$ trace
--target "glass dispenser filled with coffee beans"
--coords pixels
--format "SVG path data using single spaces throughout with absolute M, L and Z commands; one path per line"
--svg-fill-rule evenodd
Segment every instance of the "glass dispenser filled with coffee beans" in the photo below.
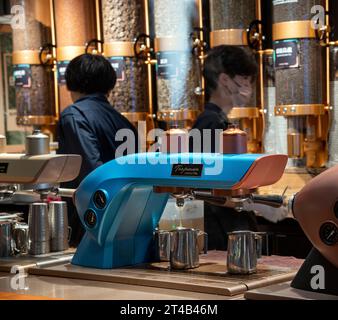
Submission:
M 252 95 L 250 101 L 244 105 L 235 105 L 228 117 L 233 121 L 240 124 L 240 128 L 246 132 L 248 136 L 248 152 L 253 153 L 263 152 L 263 137 L 264 119 L 263 115 L 264 101 L 264 79 L 263 75 L 264 71 L 263 63 L 264 59 L 263 42 L 262 15 L 261 1 L 251 0 L 209 0 L 210 22 L 210 44 L 211 48 L 221 45 L 236 46 L 241 47 L 254 56 L 259 66 L 259 70 L 257 78 L 253 85 Z
M 117 76 L 117 83 L 109 99 L 114 108 L 128 118 L 131 122 L 146 121 L 149 113 L 147 65 L 135 55 L 135 41 L 140 34 L 146 34 L 145 8 L 144 1 L 133 0 L 129 1 L 117 0 L 102 0 L 103 37 L 104 39 L 103 52 L 106 58 L 110 61 L 116 72 Z
M 288 154 L 291 159 L 291 166 L 297 167 L 319 168 L 325 166 L 328 158 L 327 145 L 329 121 L 328 111 L 329 101 L 329 85 L 327 67 L 327 50 L 325 42 L 325 34 L 320 35 L 320 30 L 323 26 L 314 21 L 313 17 L 312 8 L 317 5 L 326 6 L 326 0 L 299 0 L 295 2 L 283 1 L 273 1 L 273 31 L 276 90 L 276 105 L 275 112 L 276 116 L 282 116 L 287 118 L 287 134 Z
M 54 124 L 55 120 L 54 81 L 53 65 L 49 63 L 42 49 L 47 44 L 51 44 L 51 25 L 49 0 L 11 0 L 11 5 L 16 11 L 16 18 L 12 25 L 13 33 L 13 54 L 14 78 L 16 91 L 17 121 L 19 125 L 37 126 L 50 125 Z
M 177 0 L 170 1 L 160 0 L 154 0 L 152 3 L 154 28 L 155 32 L 154 47 L 156 58 L 156 76 L 158 116 L 158 120 L 167 123 L 168 127 L 190 127 L 198 115 L 203 102 L 203 93 L 201 83 L 200 63 L 199 58 L 193 54 L 193 38 L 194 32 L 200 27 L 199 7 L 198 9 L 199 2 L 194 0 L 183 1 Z

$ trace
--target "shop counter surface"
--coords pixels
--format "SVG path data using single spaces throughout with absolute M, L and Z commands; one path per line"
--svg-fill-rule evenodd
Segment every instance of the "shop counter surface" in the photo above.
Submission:
M 151 287 L 134 285 L 75 279 L 55 277 L 48 277 L 28 275 L 24 283 L 25 289 L 13 290 L 14 275 L 0 274 L 0 300 L 48 300 L 52 299 L 63 300 L 124 300 L 128 301 L 133 300 L 222 300 L 244 300 L 243 295 L 239 295 L 234 297 L 228 297 L 211 294 L 205 294 L 197 292 L 192 292 Z

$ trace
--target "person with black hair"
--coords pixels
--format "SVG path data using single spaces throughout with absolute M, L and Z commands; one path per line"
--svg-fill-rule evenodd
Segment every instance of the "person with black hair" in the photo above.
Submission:
M 227 130 L 230 123 L 227 116 L 233 107 L 245 107 L 250 102 L 253 92 L 253 85 L 255 82 L 258 68 L 253 56 L 247 51 L 241 47 L 221 45 L 210 50 L 206 58 L 203 71 L 206 85 L 206 104 L 203 112 L 198 118 L 193 128 L 199 130 L 208 129 L 212 129 L 212 135 L 211 144 L 205 147 L 209 148 L 203 152 L 216 152 L 219 145 L 215 130 Z M 203 139 L 202 141 L 202 152 L 203 150 Z
M 59 146 L 58 153 L 63 154 L 78 154 L 82 156 L 82 165 L 78 178 L 72 182 L 63 184 L 62 187 L 67 188 L 77 188 L 81 181 L 92 171 L 103 164 L 114 159 L 118 147 L 125 141 L 117 141 L 116 134 L 120 129 L 129 129 L 134 137 L 133 141 L 135 148 L 135 153 L 137 152 L 138 140 L 137 132 L 133 125 L 124 117 L 113 108 L 108 101 L 107 97 L 116 84 L 116 74 L 113 68 L 107 59 L 101 56 L 88 54 L 83 54 L 73 59 L 67 67 L 65 76 L 68 89 L 71 93 L 73 104 L 66 108 L 61 114 L 58 126 Z M 70 210 L 69 221 L 72 228 L 72 234 L 71 245 L 76 246 L 81 240 L 83 233 L 83 229 L 74 207 L 69 203 Z
M 214 153 L 219 151 L 219 144 L 218 133 L 227 129 L 230 123 L 227 116 L 233 107 L 243 107 L 247 105 L 252 98 L 253 90 L 253 83 L 255 82 L 258 68 L 253 56 L 240 47 L 221 45 L 210 50 L 205 61 L 204 68 L 204 75 L 206 83 L 206 103 L 204 112 L 198 118 L 193 128 L 201 131 L 201 146 L 202 152 L 210 152 Z M 208 246 L 210 250 L 227 250 L 227 233 L 239 230 L 248 230 L 257 231 L 257 224 L 254 212 L 237 212 L 234 208 L 221 207 L 205 203 L 205 230 L 209 236 L 209 244 Z M 203 129 L 211 129 L 211 144 L 207 145 L 203 140 Z M 193 153 L 193 147 L 191 144 L 190 148 Z

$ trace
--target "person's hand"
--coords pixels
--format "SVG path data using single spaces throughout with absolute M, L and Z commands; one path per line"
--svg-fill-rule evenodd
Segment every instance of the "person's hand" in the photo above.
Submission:
M 288 210 L 287 206 L 284 205 L 279 208 L 276 208 L 266 205 L 254 203 L 245 203 L 243 207 L 244 211 L 253 211 L 264 217 L 266 219 L 271 222 L 276 223 L 287 218 L 288 214 Z

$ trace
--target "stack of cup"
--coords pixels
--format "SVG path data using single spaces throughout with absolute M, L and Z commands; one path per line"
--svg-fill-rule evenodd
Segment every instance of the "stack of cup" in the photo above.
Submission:
M 69 241 L 71 228 L 68 225 L 67 203 L 62 201 L 54 201 L 49 203 L 49 208 L 47 203 L 35 203 L 30 206 L 29 221 L 29 254 L 34 255 L 40 255 L 55 252 L 65 251 L 69 249 Z
M 51 233 L 51 252 L 57 252 L 64 251 L 69 249 L 69 241 L 71 229 L 68 225 L 67 203 L 62 201 L 53 201 L 55 202 L 50 202 L 49 207 L 49 221 Z
M 39 255 L 46 254 L 50 252 L 50 231 L 48 213 L 48 205 L 45 203 L 34 203 L 30 205 L 30 209 L 28 222 L 29 226 L 29 254 L 34 255 Z

